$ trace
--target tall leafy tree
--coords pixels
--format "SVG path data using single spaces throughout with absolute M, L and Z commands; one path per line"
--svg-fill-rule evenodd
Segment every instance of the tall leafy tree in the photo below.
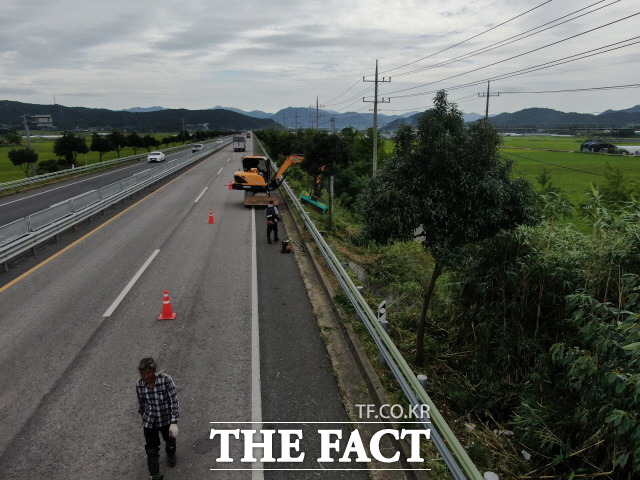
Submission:
M 499 149 L 501 138 L 495 129 L 487 122 L 478 122 L 467 127 L 456 105 L 448 102 L 445 91 L 439 91 L 434 99 L 434 108 L 425 112 L 420 119 L 414 142 L 406 130 L 402 130 L 401 144 L 395 156 L 384 165 L 364 193 L 362 205 L 364 237 L 382 243 L 420 238 L 423 246 L 430 252 L 435 262 L 431 278 L 423 294 L 423 305 L 418 326 L 416 346 L 416 363 L 422 363 L 424 359 L 424 336 L 428 310 L 437 280 L 445 268 L 454 266 L 463 246 L 494 236 L 502 230 L 514 228 L 521 224 L 534 224 L 537 220 L 534 204 L 536 195 L 529 183 L 521 179 L 510 179 L 511 165 L 501 159 Z
M 125 136 L 122 132 L 117 130 L 113 130 L 108 136 L 108 140 L 117 153 L 117 157 L 120 158 L 120 153 L 121 149 L 127 146 L 127 140 Z
M 20 167 L 24 172 L 27 177 L 28 175 L 29 169 L 37 162 L 38 158 L 38 154 L 31 149 L 13 149 L 8 152 L 8 156 L 13 165 Z
M 322 179 L 334 174 L 340 167 L 348 165 L 351 156 L 349 146 L 341 136 L 335 135 L 320 131 L 313 131 L 313 138 L 309 139 L 305 154 L 305 160 L 301 167 L 310 174 L 314 180 L 313 191 L 312 197 L 317 199 L 320 195 L 322 190 Z
M 92 138 L 90 149 L 95 152 L 99 152 L 99 161 L 101 162 L 104 154 L 112 150 L 113 148 L 109 140 L 109 138 L 103 135 L 99 135 L 98 133 L 93 133 Z
M 151 149 L 157 147 L 161 145 L 161 142 L 155 138 L 148 134 L 143 137 L 143 145 L 147 152 L 151 151 Z
M 54 153 L 59 156 L 64 158 L 69 166 L 75 166 L 78 153 L 84 154 L 88 153 L 89 149 L 84 139 L 70 131 L 65 131 L 62 136 L 57 139 L 54 145 Z
M 133 132 L 127 136 L 127 144 L 131 147 L 132 147 L 134 151 L 134 155 L 137 154 L 137 149 L 140 148 L 144 148 L 145 144 L 143 139 L 137 132 Z

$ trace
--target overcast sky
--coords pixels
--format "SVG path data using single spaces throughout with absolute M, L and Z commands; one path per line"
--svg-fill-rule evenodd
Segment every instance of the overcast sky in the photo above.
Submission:
M 464 113 L 484 113 L 486 98 L 477 97 L 491 83 L 490 113 L 511 112 L 536 106 L 585 113 L 599 113 L 607 109 L 624 109 L 640 104 L 640 88 L 601 89 L 605 87 L 640 84 L 640 45 L 639 41 L 640 5 L 637 0 L 580 1 L 576 0 L 340 0 L 256 1 L 185 0 L 181 2 L 157 0 L 97 1 L 63 0 L 5 1 L 0 11 L 0 99 L 43 104 L 117 109 L 158 106 L 169 108 L 203 109 L 220 106 L 274 113 L 283 108 L 316 106 L 316 99 L 326 110 L 369 112 L 374 96 L 374 78 L 375 62 L 379 61 L 380 78 L 391 82 L 379 83 L 379 97 L 391 100 L 380 106 L 380 113 L 398 114 L 430 108 L 435 91 L 443 88 Z M 568 90 L 601 88 L 577 93 Z

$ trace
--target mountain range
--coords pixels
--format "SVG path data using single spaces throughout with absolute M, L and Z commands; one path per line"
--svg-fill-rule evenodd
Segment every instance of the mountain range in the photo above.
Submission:
M 138 107 L 117 111 L 112 110 L 56 105 L 42 105 L 0 100 L 0 129 L 23 129 L 22 115 L 51 115 L 56 129 L 62 130 L 113 129 L 144 132 L 155 131 L 179 131 L 183 128 L 190 130 L 231 130 L 236 131 L 253 130 L 274 126 L 290 128 L 318 128 L 337 131 L 349 126 L 359 129 L 365 129 L 373 125 L 373 113 L 348 112 L 344 113 L 310 107 L 288 107 L 273 114 L 257 110 L 245 111 L 236 108 L 218 106 L 204 110 L 170 109 L 159 106 L 142 108 Z M 571 112 L 567 113 L 545 108 L 530 108 L 512 113 L 504 113 L 490 117 L 489 121 L 500 128 L 529 129 L 547 129 L 591 127 L 602 128 L 634 128 L 640 124 L 640 104 L 630 108 L 616 111 L 608 110 L 598 115 Z M 394 131 L 402 124 L 416 125 L 423 112 L 414 111 L 399 115 L 388 115 L 378 112 L 378 126 L 381 131 Z M 485 116 L 475 113 L 463 114 L 465 121 L 472 122 Z

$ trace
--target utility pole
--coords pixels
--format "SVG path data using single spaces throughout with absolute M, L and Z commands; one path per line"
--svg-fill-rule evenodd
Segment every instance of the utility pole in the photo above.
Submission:
M 378 60 L 376 60 L 375 75 L 375 79 L 373 82 L 375 82 L 374 93 L 374 101 L 373 99 L 374 106 L 373 129 L 373 164 L 372 177 L 375 177 L 377 169 L 377 107 L 378 103 L 389 103 L 391 99 L 385 98 L 378 100 L 378 83 L 383 82 L 390 82 L 392 79 L 384 77 L 379 80 L 378 75 Z M 367 80 L 363 76 L 363 82 L 372 82 L 371 80 Z M 371 103 L 371 101 L 367 101 L 363 96 L 363 102 Z
M 319 105 L 318 100 L 318 95 L 316 98 L 316 130 L 320 129 L 319 128 L 319 108 L 324 108 L 324 105 Z M 313 106 L 310 107 L 313 108 Z
M 32 150 L 32 146 L 29 127 L 28 125 L 28 121 L 32 120 L 30 115 L 23 114 L 23 119 L 25 130 L 27 141 L 27 150 L 31 151 Z M 32 172 L 32 176 L 36 176 L 36 167 L 35 162 L 31 162 Z
M 487 84 L 487 90 L 486 94 L 483 92 L 478 93 L 478 97 L 486 97 L 486 99 L 485 120 L 488 120 L 489 102 L 489 97 L 492 96 L 499 96 L 499 92 L 494 93 L 490 93 L 490 81 L 488 81 Z

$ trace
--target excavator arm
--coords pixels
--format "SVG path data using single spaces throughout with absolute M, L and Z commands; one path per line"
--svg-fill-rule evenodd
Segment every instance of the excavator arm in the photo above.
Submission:
M 292 154 L 287 157 L 283 162 L 274 176 L 269 186 L 270 189 L 274 189 L 279 187 L 284 179 L 285 174 L 292 165 L 298 164 L 304 161 L 304 155 L 298 154 Z

